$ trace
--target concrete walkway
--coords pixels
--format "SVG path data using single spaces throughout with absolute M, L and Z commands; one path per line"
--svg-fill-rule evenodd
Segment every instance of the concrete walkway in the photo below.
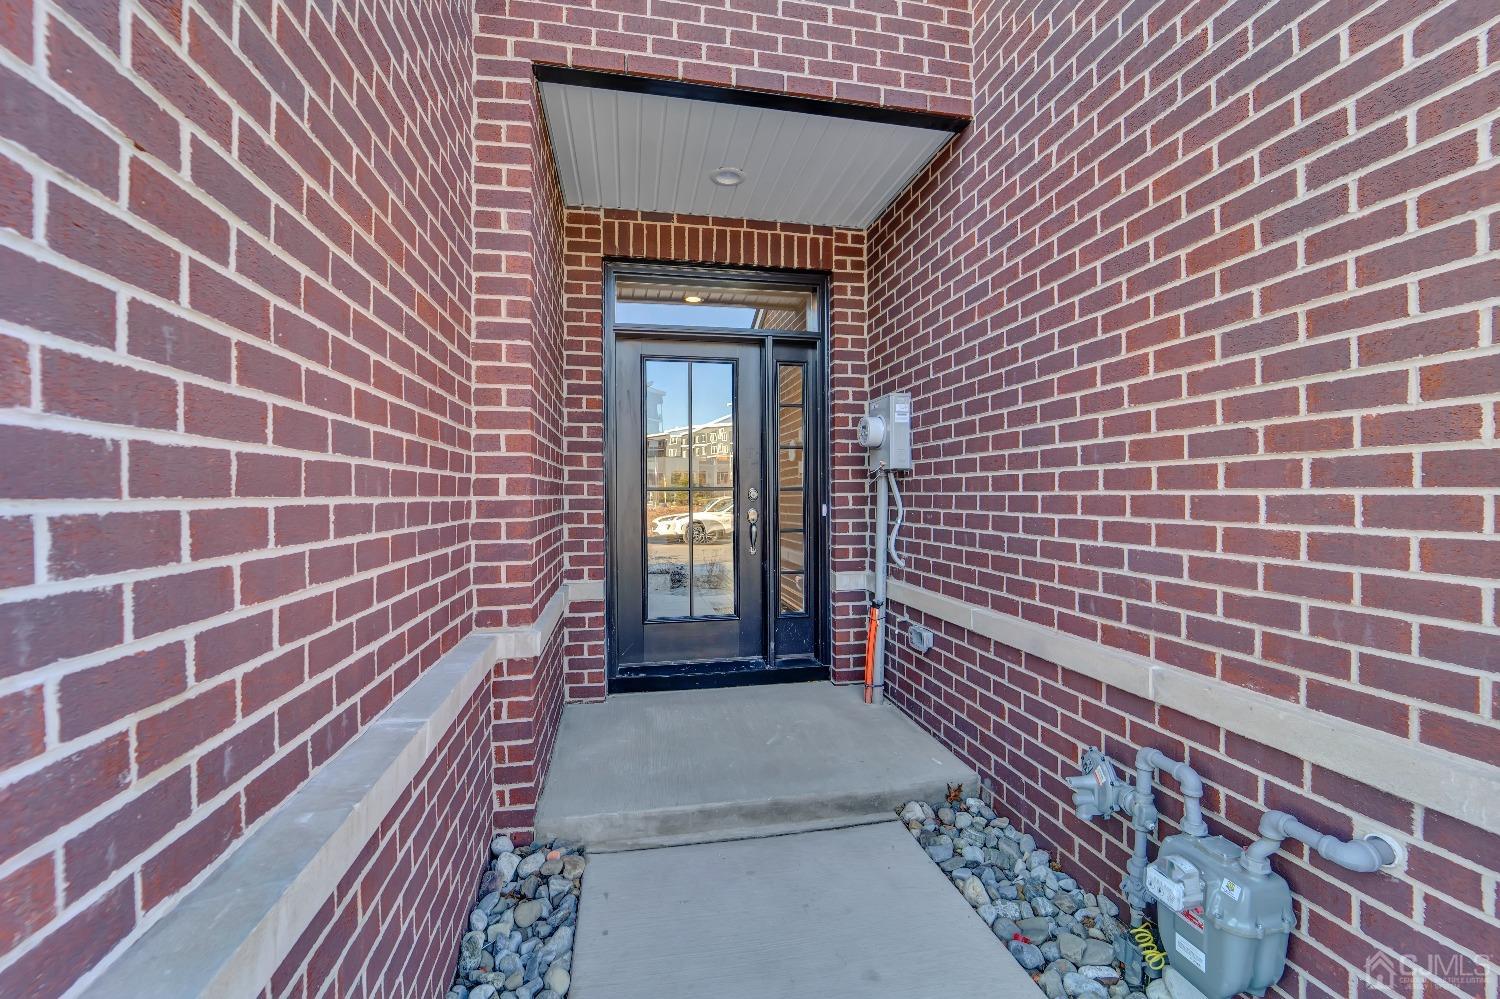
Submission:
M 826 999 L 927 999 L 946 995 L 992 999 L 1035 999 L 1043 995 L 898 821 L 788 836 L 594 856 L 589 862 L 580 909 L 570 999 L 779 999 L 786 996 Z
M 938 800 L 951 783 L 977 788 L 975 773 L 893 707 L 864 705 L 859 689 L 821 682 L 712 690 L 616 695 L 602 703 L 567 705 L 536 819 L 538 836 L 584 842 L 592 852 L 737 839 L 885 821 L 907 799 Z

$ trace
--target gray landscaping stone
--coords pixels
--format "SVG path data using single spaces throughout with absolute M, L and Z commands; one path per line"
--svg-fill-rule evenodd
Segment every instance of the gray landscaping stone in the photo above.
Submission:
M 1071 972 L 1063 976 L 1063 986 L 1067 995 L 1073 997 L 1104 997 L 1108 999 L 1109 993 L 1107 989 L 1096 981 L 1077 972 Z
M 954 855 L 954 847 L 951 840 L 946 836 L 926 846 L 926 851 L 933 861 L 940 863 L 953 859 Z
M 1014 940 L 1008 945 L 1009 951 L 1021 966 L 1029 971 L 1041 968 L 1045 961 L 1039 948 L 1035 945 Z
M 534 900 L 528 900 L 518 905 L 515 911 L 515 922 L 517 927 L 523 929 L 533 924 L 541 916 L 541 903 Z
M 1065 932 L 1058 935 L 1057 940 L 1061 954 L 1067 960 L 1078 963 L 1084 955 L 1087 943 L 1084 939 L 1069 932 Z
M 991 925 L 992 931 L 997 938 L 1008 941 L 1020 933 L 1019 925 L 1012 920 L 1000 916 Z
M 1118 907 L 1111 901 L 1080 890 L 1076 880 L 1053 868 L 1051 852 L 1038 849 L 1034 839 L 973 798 L 957 803 L 940 802 L 935 808 L 909 801 L 899 812 L 916 834 L 919 842 L 1022 967 L 1037 974 L 1035 980 L 1048 998 L 1099 999 L 1131 999 L 1131 989 L 1144 985 L 1140 958 L 1117 919 Z
M 507 852 L 499 855 L 495 862 L 495 870 L 502 883 L 508 883 L 516 876 L 517 870 L 521 862 L 521 858 L 513 852 Z
M 1070 958 L 1083 965 L 1104 965 L 1114 961 L 1114 946 L 1099 940 L 1088 940 L 1081 953 L 1081 957 L 1075 958 Z
M 1040 943 L 1048 938 L 1051 932 L 1051 923 L 1044 917 L 1032 917 L 1018 921 L 1018 925 L 1021 933 L 1030 938 L 1033 943 Z

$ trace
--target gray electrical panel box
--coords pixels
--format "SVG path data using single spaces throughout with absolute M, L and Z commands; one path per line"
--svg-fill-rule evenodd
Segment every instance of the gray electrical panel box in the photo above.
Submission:
M 858 431 L 860 444 L 868 449 L 868 467 L 873 470 L 880 468 L 897 471 L 910 471 L 912 466 L 911 425 L 911 398 L 909 393 L 899 392 L 881 396 L 870 403 L 865 417 L 860 420 Z
M 1180 834 L 1166 838 L 1146 872 L 1146 889 L 1157 901 L 1158 928 L 1169 964 L 1210 999 L 1227 999 L 1244 991 L 1261 997 L 1283 974 L 1293 917 L 1291 893 L 1285 879 L 1274 873 L 1254 874 L 1239 864 L 1244 851 L 1222 836 L 1198 837 Z

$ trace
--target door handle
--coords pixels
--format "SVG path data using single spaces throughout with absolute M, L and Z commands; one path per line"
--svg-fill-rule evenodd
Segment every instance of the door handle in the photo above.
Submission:
M 754 507 L 750 507 L 747 511 L 746 515 L 749 528 L 749 554 L 753 555 L 757 553 L 759 533 L 759 517 L 758 510 Z

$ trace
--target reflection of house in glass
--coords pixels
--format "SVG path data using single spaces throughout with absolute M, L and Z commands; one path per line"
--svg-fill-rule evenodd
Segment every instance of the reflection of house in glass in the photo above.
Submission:
M 663 419 L 663 407 L 666 394 L 664 389 L 648 381 L 645 387 L 646 404 L 645 409 L 645 431 L 648 435 L 657 434 L 662 430 Z
M 649 417 L 654 412 L 648 397 L 646 448 L 647 488 L 732 487 L 733 481 L 734 432 L 732 415 L 728 414 L 700 426 L 652 430 Z

